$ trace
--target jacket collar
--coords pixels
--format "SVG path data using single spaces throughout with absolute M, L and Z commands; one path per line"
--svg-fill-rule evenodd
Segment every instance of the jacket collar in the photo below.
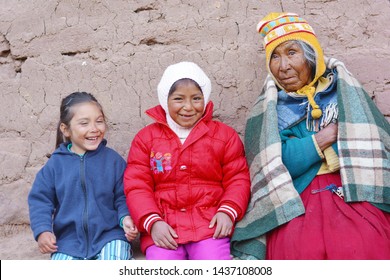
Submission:
M 163 109 L 161 105 L 158 105 L 154 107 L 149 109 L 145 112 L 146 114 L 157 122 L 160 123 L 167 125 L 166 114 L 165 110 Z M 206 107 L 205 111 L 202 117 L 198 123 L 203 120 L 207 122 L 211 120 L 212 118 L 213 108 L 214 104 L 210 100 Z
M 70 143 L 71 142 L 63 142 L 53 153 L 54 156 L 56 154 L 61 155 L 74 155 L 74 153 L 69 151 L 68 148 L 67 148 Z M 84 155 L 84 156 L 89 155 L 87 156 L 92 156 L 100 152 L 107 144 L 107 140 L 105 139 L 104 138 L 96 150 L 91 151 L 87 151 Z
M 189 146 L 200 138 L 207 133 L 208 133 L 209 129 L 207 123 L 212 120 L 213 108 L 213 104 L 210 100 L 207 105 L 204 113 L 202 117 L 196 124 L 191 131 L 191 132 L 181 148 L 181 151 L 185 150 Z M 169 128 L 172 133 L 176 135 L 169 127 L 166 120 L 166 114 L 163 108 L 159 105 L 146 111 L 146 114 L 152 118 L 158 123 L 164 125 Z

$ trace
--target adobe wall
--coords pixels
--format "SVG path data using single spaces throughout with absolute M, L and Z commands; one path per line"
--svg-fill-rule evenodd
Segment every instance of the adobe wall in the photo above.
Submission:
M 76 91 L 85 91 L 93 93 L 103 106 L 108 117 L 109 131 L 107 137 L 110 145 L 126 158 L 130 143 L 136 132 L 151 120 L 143 114 L 146 109 L 157 104 L 156 87 L 164 69 L 170 64 L 183 60 L 189 60 L 198 63 L 208 74 L 212 81 L 213 89 L 211 99 L 214 103 L 216 118 L 232 126 L 243 136 L 246 115 L 262 86 L 265 75 L 264 54 L 260 37 L 256 32 L 256 24 L 266 13 L 275 11 L 296 12 L 309 21 L 314 28 L 327 56 L 335 57 L 343 61 L 361 82 L 386 117 L 390 118 L 390 16 L 390 0 L 340 0 L 321 1 L 315 0 L 277 1 L 273 0 L 257 1 L 253 0 L 227 1 L 217 0 L 119 1 L 24 0 L 16 1 L 0 0 L 0 105 L 0 259 L 48 259 L 39 253 L 30 229 L 26 199 L 36 173 L 47 160 L 46 154 L 53 152 L 60 100 L 69 93 Z

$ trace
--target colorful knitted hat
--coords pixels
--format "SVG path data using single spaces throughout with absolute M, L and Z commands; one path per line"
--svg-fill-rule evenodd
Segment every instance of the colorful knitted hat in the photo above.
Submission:
M 185 78 L 191 79 L 197 83 L 201 88 L 204 98 L 205 105 L 207 105 L 210 97 L 211 91 L 211 81 L 201 68 L 196 64 L 192 62 L 188 62 L 184 61 L 168 66 L 164 72 L 162 77 L 158 85 L 157 89 L 159 101 L 160 104 L 167 113 L 168 111 L 168 95 L 171 88 L 174 83 L 179 80 Z
M 268 72 L 272 75 L 269 66 L 271 56 L 275 48 L 282 43 L 291 40 L 299 40 L 303 41 L 312 47 L 316 54 L 316 72 L 313 81 L 296 92 L 301 95 L 306 95 L 313 109 L 312 112 L 312 116 L 316 119 L 321 117 L 322 113 L 318 106 L 314 100 L 315 87 L 313 86 L 326 70 L 326 66 L 324 60 L 323 51 L 313 29 L 306 20 L 293 13 L 270 13 L 259 22 L 257 26 L 257 30 L 264 39 L 264 46 L 266 54 L 266 65 Z

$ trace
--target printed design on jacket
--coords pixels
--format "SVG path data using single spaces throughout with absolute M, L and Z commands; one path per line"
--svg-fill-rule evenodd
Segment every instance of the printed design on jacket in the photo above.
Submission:
M 156 152 L 152 149 L 150 156 L 150 163 L 151 169 L 155 174 L 162 173 L 172 170 L 171 161 L 172 155 L 169 153 Z

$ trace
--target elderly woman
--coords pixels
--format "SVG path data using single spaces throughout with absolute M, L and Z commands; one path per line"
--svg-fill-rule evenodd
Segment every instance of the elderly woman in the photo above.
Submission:
M 252 196 L 245 218 L 237 225 L 232 241 L 232 252 L 238 259 L 390 259 L 390 135 L 390 125 L 355 78 L 348 72 L 342 63 L 334 59 L 325 59 L 321 47 L 311 26 L 298 15 L 289 13 L 271 13 L 258 23 L 258 31 L 264 39 L 268 74 L 262 91 L 251 112 L 246 124 L 245 141 L 247 159 L 250 166 L 252 185 Z

